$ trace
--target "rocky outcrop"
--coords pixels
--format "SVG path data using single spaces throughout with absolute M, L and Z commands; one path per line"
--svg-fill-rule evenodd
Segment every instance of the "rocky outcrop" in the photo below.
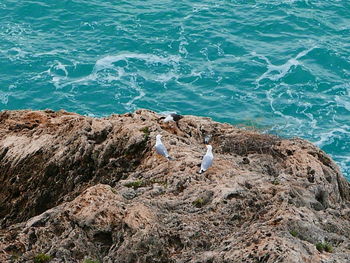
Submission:
M 129 262 L 272 262 L 350 262 L 350 186 L 332 160 L 323 152 L 309 142 L 299 139 L 284 139 L 215 122 L 207 118 L 186 116 L 177 123 L 163 123 L 155 112 L 139 110 L 131 114 L 115 115 L 99 119 L 63 112 L 45 111 L 5 111 L 0 113 L 0 262 Z M 214 164 L 205 174 L 198 174 L 200 162 L 205 151 L 204 138 L 209 138 L 214 150 Z M 155 136 L 159 133 L 163 135 L 162 139 L 174 160 L 169 161 L 156 155 L 154 150 Z

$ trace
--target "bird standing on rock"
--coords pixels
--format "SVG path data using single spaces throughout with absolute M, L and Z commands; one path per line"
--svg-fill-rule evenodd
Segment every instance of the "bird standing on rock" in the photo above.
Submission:
M 199 172 L 200 174 L 204 172 L 209 168 L 212 166 L 213 160 L 212 147 L 211 145 L 207 145 L 207 151 L 203 158 L 201 165 L 201 168 Z
M 158 134 L 156 137 L 156 143 L 155 147 L 157 154 L 161 155 L 168 159 L 168 160 L 172 160 L 172 157 L 170 157 L 167 151 L 167 150 L 163 144 L 161 140 L 162 135 Z
M 175 113 L 172 113 L 168 115 L 163 120 L 164 123 L 172 121 L 178 122 L 179 120 L 183 118 L 183 116 Z

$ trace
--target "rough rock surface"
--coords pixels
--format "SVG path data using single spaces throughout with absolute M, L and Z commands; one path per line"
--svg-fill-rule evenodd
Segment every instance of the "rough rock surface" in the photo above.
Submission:
M 313 262 L 350 262 L 350 186 L 332 160 L 322 151 L 308 142 L 300 139 L 284 139 L 215 122 L 207 118 L 186 116 L 177 123 L 162 123 L 157 114 L 146 110 L 139 110 L 132 114 L 116 115 L 100 119 L 82 116 L 62 111 L 5 111 L 0 113 L 0 262 L 31 262 L 41 254 L 50 255 L 50 262 L 86 262 L 90 259 L 96 262 L 136 263 L 153 262 L 272 262 Z M 213 166 L 205 174 L 198 174 L 199 166 L 206 149 L 203 140 L 210 134 L 215 159 Z M 154 150 L 155 136 L 159 133 L 163 135 L 162 140 L 175 160 L 169 161 L 156 155 Z M 327 244 L 326 252 L 321 250 Z

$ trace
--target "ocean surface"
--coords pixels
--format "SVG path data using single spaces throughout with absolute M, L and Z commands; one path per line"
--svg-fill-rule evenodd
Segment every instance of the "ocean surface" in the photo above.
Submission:
M 310 140 L 332 156 L 342 168 L 345 175 L 350 179 L 350 0 L 205 0 L 201 1 L 181 0 L 135 0 L 123 1 L 101 0 L 0 0 L 0 109 L 62 109 L 92 116 L 102 116 L 145 108 L 160 112 L 175 111 L 179 113 L 208 116 L 218 121 L 257 127 L 265 131 L 288 137 L 298 136 Z

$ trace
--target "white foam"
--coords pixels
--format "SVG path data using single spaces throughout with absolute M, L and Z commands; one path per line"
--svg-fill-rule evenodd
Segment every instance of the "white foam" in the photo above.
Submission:
M 270 106 L 274 114 L 275 114 L 282 117 L 287 120 L 291 120 L 295 122 L 299 125 L 301 125 L 303 121 L 293 116 L 283 114 L 281 111 L 277 110 L 274 106 L 274 99 L 273 94 L 272 94 L 274 90 L 272 89 L 270 89 L 266 91 L 266 96 L 270 103 Z M 280 97 L 282 94 L 277 95 Z
M 306 55 L 314 49 L 317 47 L 313 47 L 311 48 L 303 51 L 297 54 L 294 58 L 290 58 L 287 62 L 281 65 L 274 65 L 270 62 L 268 58 L 262 55 L 258 55 L 256 52 L 252 52 L 251 54 L 263 60 L 267 63 L 267 71 L 263 73 L 260 77 L 256 79 L 256 83 L 258 83 L 259 84 L 261 80 L 265 79 L 269 79 L 273 81 L 275 81 L 279 80 L 285 76 L 286 76 L 293 66 L 296 66 L 301 65 L 299 61 L 298 60 Z M 273 73 L 278 71 L 278 74 Z
M 97 60 L 90 74 L 80 78 L 68 78 L 69 73 L 66 68 L 66 66 L 58 61 L 55 61 L 55 65 L 45 72 L 52 77 L 52 81 L 57 90 L 73 84 L 88 84 L 91 82 L 96 81 L 102 84 L 121 80 L 122 77 L 126 77 L 131 73 L 126 73 L 125 68 L 128 68 L 131 59 L 141 60 L 149 64 L 155 65 L 159 64 L 168 65 L 175 67 L 180 60 L 181 56 L 172 56 L 164 57 L 151 54 L 135 53 L 123 53 L 116 55 L 109 55 Z M 172 79 L 177 79 L 177 75 L 170 71 L 166 73 L 154 75 L 148 72 L 144 73 L 140 70 L 137 74 L 146 79 L 150 78 L 154 81 L 161 82 L 166 82 Z M 51 69 L 60 70 L 64 72 L 65 76 L 56 75 Z M 119 61 L 125 61 L 127 65 L 123 66 L 113 65 Z
M 340 87 L 344 89 L 344 93 L 347 93 L 341 96 L 337 95 L 335 95 L 335 102 L 337 103 L 337 107 L 338 106 L 344 107 L 347 111 L 350 111 L 350 86 L 348 83 L 347 85 L 343 85 Z M 339 84 L 338 87 L 339 89 Z
M 211 8 L 211 6 L 210 5 L 202 4 L 194 4 L 194 6 L 192 8 L 192 12 L 186 16 L 185 15 L 184 20 L 186 20 L 190 18 L 195 14 L 201 12 L 203 10 L 210 10 Z
M 8 101 L 9 93 L 4 92 L 0 90 L 0 102 L 5 105 L 9 104 L 8 103 Z
M 90 75 L 80 78 L 74 79 L 70 79 L 64 76 L 65 77 L 59 76 L 52 76 L 52 81 L 56 89 L 61 89 L 67 86 L 75 84 L 80 84 L 84 85 L 84 84 L 88 85 L 91 81 L 95 81 L 97 79 L 97 75 L 95 74 L 90 74 Z
M 95 28 L 95 27 L 99 24 L 95 21 L 90 23 L 88 22 L 82 22 L 81 21 L 80 26 L 84 27 L 88 27 L 94 30 Z
M 183 55 L 185 59 L 186 57 L 187 59 L 188 54 L 189 54 L 186 48 L 186 45 L 188 45 L 188 42 L 185 40 L 181 40 L 179 46 L 179 53 Z
M 14 47 L 8 50 L 6 55 L 7 57 L 10 61 L 21 60 L 25 58 L 27 56 L 28 52 L 25 51 L 18 47 Z
M 172 72 L 167 72 L 169 73 L 159 74 L 155 76 L 154 75 L 154 80 L 158 82 L 165 83 L 163 82 L 167 82 L 174 79 L 176 80 L 178 79 L 178 75 Z
M 335 96 L 335 100 L 337 104 L 337 106 L 341 106 L 345 108 L 348 111 L 350 111 L 350 101 L 349 97 L 343 97 L 343 96 L 341 97 L 337 95 Z
M 335 138 L 343 138 L 341 137 L 349 138 L 350 133 L 350 129 L 347 125 L 343 125 L 335 128 L 327 132 L 321 133 L 320 138 L 318 141 L 314 142 L 318 147 L 323 147 L 330 144 L 334 141 Z
M 220 56 L 224 56 L 225 54 L 224 50 L 221 48 L 221 43 L 217 43 L 219 44 L 214 44 L 214 47 L 218 48 L 217 49 L 217 54 Z
M 146 95 L 144 91 L 142 89 L 138 84 L 136 80 L 136 76 L 134 74 L 131 79 L 131 87 L 135 89 L 135 90 L 140 94 L 135 97 L 134 97 L 126 103 L 123 104 L 125 109 L 128 111 L 131 111 L 136 109 L 136 104 L 135 106 L 134 102 L 140 99 Z
M 112 83 L 114 81 L 118 81 L 125 75 L 125 71 L 124 69 L 119 67 L 119 68 L 116 69 L 116 73 L 118 74 L 107 74 L 104 78 L 108 83 Z
M 350 181 L 350 156 L 333 156 L 333 157 L 339 165 L 343 173 L 347 174 L 348 177 L 347 177 Z
M 34 57 L 38 57 L 48 55 L 66 54 L 70 53 L 69 52 L 68 50 L 62 49 L 55 49 L 50 51 L 38 53 L 34 54 Z
M 54 69 L 58 70 L 62 70 L 65 74 L 66 77 L 68 77 L 68 72 L 66 68 L 67 65 L 65 65 L 60 62 L 56 60 L 55 62 L 56 64 L 54 67 Z
M 93 69 L 93 72 L 97 72 L 102 70 L 105 69 L 114 68 L 113 62 L 114 63 L 115 63 L 119 61 L 126 61 L 129 59 L 136 59 L 145 61 L 146 63 L 153 64 L 159 63 L 164 64 L 170 65 L 171 64 L 178 63 L 181 57 L 172 55 L 173 56 L 163 57 L 151 54 L 135 53 L 120 53 L 122 54 L 114 55 L 108 55 L 96 61 L 95 65 Z

